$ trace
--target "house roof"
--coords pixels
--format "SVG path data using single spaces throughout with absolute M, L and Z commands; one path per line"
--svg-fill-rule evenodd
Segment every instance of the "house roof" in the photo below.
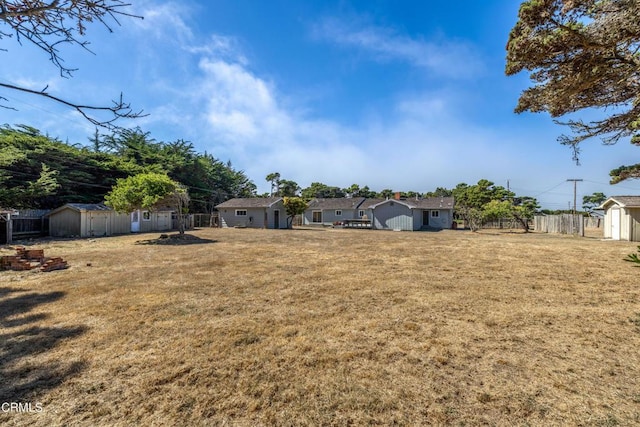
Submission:
M 632 208 L 636 208 L 640 207 L 640 196 L 630 196 L 614 196 L 610 197 L 597 208 L 600 209 L 606 209 L 609 205 L 613 204 L 617 204 L 621 207 Z
M 311 200 L 308 204 L 308 209 L 356 209 L 360 207 L 365 198 L 361 197 L 357 197 L 355 198 L 316 198 Z
M 363 208 L 373 209 L 376 207 L 389 202 L 395 202 L 403 205 L 411 209 L 454 209 L 454 197 L 432 197 L 430 198 L 420 199 L 410 198 L 397 200 L 395 199 L 371 199 L 366 202 L 360 207 Z
M 216 206 L 217 209 L 224 208 L 268 208 L 282 199 L 281 197 L 268 197 L 266 198 L 234 198 L 226 201 Z

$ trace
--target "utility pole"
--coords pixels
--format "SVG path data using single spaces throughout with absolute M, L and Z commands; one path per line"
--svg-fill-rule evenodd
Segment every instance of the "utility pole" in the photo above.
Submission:
M 577 186 L 577 182 L 582 181 L 584 180 L 582 179 L 567 179 L 568 182 L 573 182 L 574 186 L 573 208 L 573 213 L 575 216 L 576 212 L 576 200 Z

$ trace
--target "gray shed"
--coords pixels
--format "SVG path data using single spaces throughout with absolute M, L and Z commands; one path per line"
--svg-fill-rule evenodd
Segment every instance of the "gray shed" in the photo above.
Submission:
M 234 198 L 215 206 L 218 211 L 220 220 L 219 225 L 224 228 L 230 227 L 243 228 L 263 228 L 274 229 L 287 228 L 287 216 L 282 197 L 269 197 L 265 198 Z
M 108 236 L 116 234 L 125 234 L 133 232 L 166 231 L 172 230 L 171 211 L 135 211 L 130 214 L 126 213 L 119 213 L 102 204 L 92 204 L 68 203 L 54 210 L 49 213 L 49 234 L 54 237 L 89 237 Z
M 640 241 L 640 196 L 614 196 L 607 199 L 599 208 L 604 210 L 604 237 L 616 240 Z
M 368 199 L 360 205 L 359 209 L 364 211 L 368 218 L 372 220 L 372 228 L 377 229 L 384 229 L 410 231 L 427 230 L 438 230 L 451 228 L 453 222 L 454 202 L 454 197 L 431 197 L 433 198 L 391 199 Z

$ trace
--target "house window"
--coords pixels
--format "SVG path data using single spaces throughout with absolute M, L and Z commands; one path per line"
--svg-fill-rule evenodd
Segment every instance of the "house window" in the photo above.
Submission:
M 151 220 L 150 213 L 149 211 L 143 211 L 142 216 L 143 221 L 149 221 Z
M 335 212 L 335 216 L 337 217 L 342 216 L 342 210 L 336 210 Z
M 365 216 L 365 211 L 363 210 L 359 210 L 358 212 L 358 216 L 361 218 Z
M 239 210 L 239 209 L 235 211 L 235 215 L 238 216 L 247 216 L 247 210 Z
M 312 214 L 312 222 L 315 223 L 321 223 L 322 221 L 322 211 L 313 211 Z
M 434 218 L 438 218 L 440 213 L 440 211 L 434 210 L 435 211 L 431 211 L 431 217 Z

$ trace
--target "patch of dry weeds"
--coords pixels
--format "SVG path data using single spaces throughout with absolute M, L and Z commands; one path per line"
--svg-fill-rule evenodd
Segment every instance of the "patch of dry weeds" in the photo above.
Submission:
M 38 247 L 69 262 L 71 269 L 49 273 L 0 272 L 0 321 L 3 329 L 0 344 L 0 401 L 42 402 L 42 413 L 0 413 L 0 421 L 18 425 L 218 425 L 414 425 L 437 424 L 478 425 L 627 425 L 640 423 L 640 313 L 637 269 L 621 260 L 637 246 L 631 243 L 533 234 L 446 231 L 438 233 L 398 233 L 363 230 L 297 230 L 205 229 L 190 233 L 210 245 L 139 245 L 146 236 L 127 236 L 89 240 L 39 242 Z

